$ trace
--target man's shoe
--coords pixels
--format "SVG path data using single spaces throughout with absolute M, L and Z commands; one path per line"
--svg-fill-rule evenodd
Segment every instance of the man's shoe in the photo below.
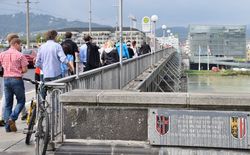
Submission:
M 12 132 L 16 132 L 17 130 L 15 122 L 16 121 L 10 120 L 8 122 L 9 127 L 11 131 Z
M 5 125 L 5 124 L 4 120 L 0 120 L 0 127 L 6 126 Z
M 8 123 L 7 124 L 6 122 L 5 127 L 6 132 L 11 132 L 10 127 Z
M 23 121 L 27 119 L 28 113 L 26 113 L 21 117 L 21 121 L 22 119 Z
M 8 127 L 5 128 L 5 129 L 7 133 L 12 131 L 10 129 L 9 127 Z

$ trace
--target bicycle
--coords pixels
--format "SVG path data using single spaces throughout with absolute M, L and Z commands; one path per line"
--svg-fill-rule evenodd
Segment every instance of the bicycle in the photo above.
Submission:
M 28 145 L 30 145 L 30 142 L 32 134 L 36 132 L 33 130 L 35 125 L 36 115 L 36 105 L 37 107 L 36 103 L 37 104 L 35 99 L 32 99 L 30 103 L 30 107 L 29 107 L 27 119 L 26 121 L 28 128 L 24 130 L 24 134 L 26 134 L 25 143 Z
M 47 148 L 51 138 L 50 131 L 49 129 L 51 128 L 50 123 L 50 115 L 49 111 L 50 105 L 46 99 L 46 93 L 49 89 L 53 89 L 53 87 L 58 86 L 62 86 L 62 84 L 54 85 L 47 85 L 43 82 L 37 81 L 31 79 L 25 78 L 22 80 L 27 81 L 37 86 L 36 101 L 33 99 L 31 102 L 27 121 L 28 125 L 28 130 L 24 133 L 26 133 L 26 138 L 25 142 L 26 144 L 30 144 L 30 140 L 33 133 L 35 133 L 35 137 L 36 153 L 38 155 L 45 155 L 47 150 Z

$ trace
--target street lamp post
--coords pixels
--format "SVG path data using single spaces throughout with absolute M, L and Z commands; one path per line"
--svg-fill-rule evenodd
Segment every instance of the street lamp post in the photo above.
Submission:
M 155 48 L 153 48 L 155 53 L 156 49 L 156 34 L 155 36 L 156 30 L 156 23 L 158 19 L 158 16 L 156 15 L 152 15 L 151 18 L 151 20 L 153 24 L 152 26 L 153 26 L 152 30 L 153 34 L 153 47 Z
M 91 25 L 92 21 L 90 20 L 92 20 L 91 13 L 92 15 L 91 6 L 91 0 L 89 0 L 89 35 L 91 35 Z
M 167 26 L 166 25 L 162 25 L 163 35 L 162 39 L 163 45 L 162 43 L 163 49 L 166 43 L 166 32 Z
M 166 37 L 166 30 L 167 26 L 166 25 L 162 25 L 163 35 L 163 37 Z
M 170 36 L 171 30 L 169 29 L 168 28 L 167 33 L 168 35 L 166 36 Z
M 30 7 L 29 9 L 30 1 L 28 0 L 24 3 L 26 3 L 26 39 L 27 43 L 26 41 L 27 49 L 30 47 L 30 18 L 29 14 L 30 10 L 29 12 Z
M 118 25 L 119 21 L 119 5 L 117 0 L 115 0 L 115 4 L 112 6 L 115 7 L 116 13 L 116 17 L 115 30 L 115 39 L 117 42 L 118 38 L 118 31 L 119 23 Z
M 30 4 L 33 3 L 40 3 L 38 2 L 30 2 L 30 0 L 25 0 L 24 4 L 25 2 L 26 4 L 26 47 L 29 48 L 30 46 L 30 14 L 29 16 L 30 12 Z M 19 4 L 23 2 L 17 1 L 18 5 Z
M 130 39 L 132 42 L 132 30 L 134 27 L 133 28 L 134 22 L 136 22 L 137 21 L 135 16 L 131 15 L 129 17 L 131 21 L 130 26 Z
M 120 36 L 119 40 L 120 38 L 120 45 L 119 49 L 120 47 L 120 51 L 119 55 L 120 53 L 120 59 L 119 57 L 120 61 L 120 79 L 119 77 L 120 81 L 119 84 L 119 88 L 122 89 L 122 79 L 123 81 L 122 67 L 123 63 L 122 65 L 123 51 L 123 47 L 122 49 L 123 43 L 123 0 L 119 0 L 119 24 Z

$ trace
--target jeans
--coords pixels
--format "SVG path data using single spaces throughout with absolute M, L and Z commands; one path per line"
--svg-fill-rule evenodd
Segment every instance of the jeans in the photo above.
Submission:
M 2 78 L 2 89 L 1 87 L 2 91 L 2 98 L 0 106 L 0 111 L 1 109 L 0 114 L 0 120 L 4 120 L 4 116 L 5 106 L 5 100 L 4 85 L 4 78 Z M 23 117 L 26 113 L 26 109 L 24 105 L 24 108 L 22 110 L 22 115 Z
M 5 104 L 4 119 L 6 122 L 10 119 L 14 121 L 17 120 L 19 115 L 23 108 L 25 104 L 25 89 L 23 80 L 20 78 L 4 78 L 4 82 L 5 100 Z M 13 111 L 12 112 L 13 102 L 14 94 L 16 97 L 17 103 Z
M 47 78 L 44 78 L 43 80 L 45 83 L 48 82 L 60 79 L 61 77 L 62 79 L 62 75 L 59 75 L 59 76 Z M 43 99 L 45 99 L 47 95 L 47 90 L 43 89 L 42 88 L 41 92 Z

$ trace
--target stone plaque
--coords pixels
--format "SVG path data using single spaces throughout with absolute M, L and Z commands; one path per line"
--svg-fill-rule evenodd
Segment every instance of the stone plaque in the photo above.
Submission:
M 226 111 L 213 111 L 191 110 L 181 110 L 159 109 L 149 109 L 148 128 L 148 138 L 151 145 L 162 145 L 185 146 L 215 147 L 224 148 L 229 148 L 250 149 L 250 112 Z

